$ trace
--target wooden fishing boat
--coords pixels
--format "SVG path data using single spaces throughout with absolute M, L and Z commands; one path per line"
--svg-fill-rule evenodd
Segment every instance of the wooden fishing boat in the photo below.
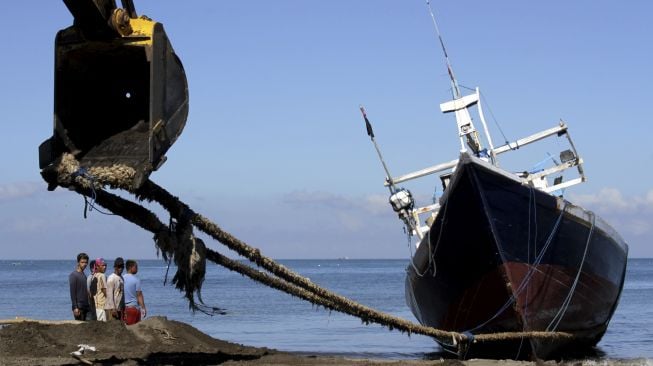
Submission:
M 589 350 L 601 339 L 616 308 L 624 280 L 628 248 L 622 238 L 598 216 L 530 184 L 526 179 L 504 171 L 472 155 L 463 153 L 440 203 L 441 207 L 417 249 L 406 275 L 406 299 L 413 313 L 422 324 L 437 328 L 474 334 L 519 331 L 562 331 L 574 334 L 573 340 L 556 340 L 524 339 L 488 344 L 472 343 L 464 357 L 543 359 Z M 442 344 L 447 348 L 455 348 L 454 344 Z
M 408 305 L 420 323 L 440 329 L 465 333 L 472 337 L 479 334 L 510 332 L 565 332 L 573 334 L 572 338 L 548 338 L 528 337 L 492 342 L 472 342 L 463 352 L 454 344 L 441 343 L 445 350 L 457 350 L 459 357 L 546 359 L 589 350 L 600 341 L 618 304 L 626 271 L 628 246 L 615 230 L 594 213 L 573 204 L 564 198 L 565 189 L 586 181 L 583 164 L 564 122 L 522 139 L 495 148 L 484 116 L 479 88 L 469 95 L 462 95 L 440 36 L 452 88 L 453 100 L 440 104 L 441 112 L 455 114 L 461 149 L 460 158 L 397 177 L 391 175 L 383 159 L 365 111 L 361 106 L 367 129 L 386 172 L 386 185 L 390 191 L 390 203 L 417 247 L 407 268 L 405 292 Z M 561 139 L 566 145 L 557 156 L 549 155 L 548 166 L 529 169 L 508 170 L 499 164 L 499 155 L 508 152 L 523 153 L 523 146 L 553 138 Z M 440 197 L 420 207 L 411 192 L 398 184 L 439 173 L 443 191 Z M 475 108 L 483 127 L 483 133 L 477 130 L 470 113 Z

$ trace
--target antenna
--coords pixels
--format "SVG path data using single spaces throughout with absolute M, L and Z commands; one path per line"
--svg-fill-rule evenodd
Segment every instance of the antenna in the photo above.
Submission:
M 447 69 L 451 82 L 454 93 L 454 99 L 458 99 L 462 96 L 460 92 L 458 83 L 453 72 L 453 71 L 444 42 L 439 29 L 436 19 L 429 0 L 426 0 L 426 3 L 438 38 L 446 61 Z

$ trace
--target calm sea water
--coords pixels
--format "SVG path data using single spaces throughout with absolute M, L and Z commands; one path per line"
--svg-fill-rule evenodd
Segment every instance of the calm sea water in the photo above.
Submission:
M 263 346 L 288 351 L 333 354 L 352 356 L 396 359 L 432 357 L 439 349 L 431 339 L 417 335 L 409 336 L 375 325 L 364 326 L 358 319 L 338 313 L 328 311 L 264 286 L 217 266 L 209 264 L 203 290 L 204 303 L 227 309 L 227 315 L 208 316 L 200 313 L 192 314 L 181 294 L 170 285 L 162 285 L 167 265 L 161 260 L 145 260 L 139 262 L 139 275 L 143 283 L 145 299 L 149 315 L 158 315 L 189 323 L 213 337 L 253 346 Z M 372 307 L 408 319 L 415 321 L 404 301 L 404 277 L 406 260 L 284 260 L 283 264 L 323 286 Z M 17 316 L 49 320 L 71 319 L 67 277 L 74 267 L 75 261 L 6 261 L 0 261 L 0 320 Z M 620 304 L 605 336 L 599 344 L 599 351 L 608 359 L 653 359 L 653 259 L 631 259 Z M 171 267 L 169 279 L 175 273 Z

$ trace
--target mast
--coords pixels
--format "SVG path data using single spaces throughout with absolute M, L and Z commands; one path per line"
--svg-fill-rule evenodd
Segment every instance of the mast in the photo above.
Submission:
M 398 190 L 393 181 L 392 176 L 382 155 L 379 147 L 376 141 L 372 126 L 368 118 L 364 107 L 360 104 L 359 108 L 365 121 L 367 133 L 373 143 L 379 159 L 381 163 L 386 174 L 386 180 L 391 194 L 394 194 Z
M 472 150 L 475 155 L 479 155 L 483 148 L 480 141 L 478 133 L 474 126 L 468 107 L 478 103 L 480 98 L 478 93 L 466 96 L 462 95 L 458 82 L 456 78 L 442 37 L 433 11 L 429 0 L 425 0 L 442 50 L 444 55 L 448 73 L 451 83 L 454 100 L 440 104 L 442 113 L 454 112 L 456 118 L 461 145 L 461 152 L 467 151 L 465 144 Z
M 389 202 L 393 209 L 404 223 L 406 228 L 411 235 L 415 234 L 419 236 L 420 240 L 424 237 L 418 222 L 418 218 L 414 210 L 415 201 L 410 191 L 404 188 L 400 188 L 396 187 L 392 176 L 384 160 L 375 138 L 372 126 L 368 118 L 364 108 L 361 104 L 359 108 L 365 121 L 367 133 L 373 143 L 380 161 L 386 173 L 386 184 L 389 188 L 390 192 Z

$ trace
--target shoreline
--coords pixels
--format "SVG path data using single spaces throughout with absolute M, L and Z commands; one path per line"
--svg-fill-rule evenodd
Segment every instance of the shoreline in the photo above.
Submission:
M 429 365 L 457 366 L 462 365 L 476 366 L 519 365 L 652 365 L 651 360 L 644 359 L 622 360 L 572 360 L 563 362 L 551 361 L 526 361 L 475 359 L 464 361 L 452 359 L 428 360 L 424 359 L 404 360 L 364 358 L 308 353 L 290 353 L 267 348 L 252 347 L 224 341 L 210 337 L 188 324 L 156 316 L 131 326 L 126 326 L 120 322 L 43 321 L 21 318 L 0 321 L 0 364 L 24 366 L 31 365 L 53 366 L 82 364 L 109 365 L 197 365 L 286 365 L 290 366 L 307 365 L 381 365 L 385 366 L 404 365 L 424 366 Z M 86 351 L 76 359 L 71 353 L 78 350 L 82 344 L 94 347 L 96 351 Z

